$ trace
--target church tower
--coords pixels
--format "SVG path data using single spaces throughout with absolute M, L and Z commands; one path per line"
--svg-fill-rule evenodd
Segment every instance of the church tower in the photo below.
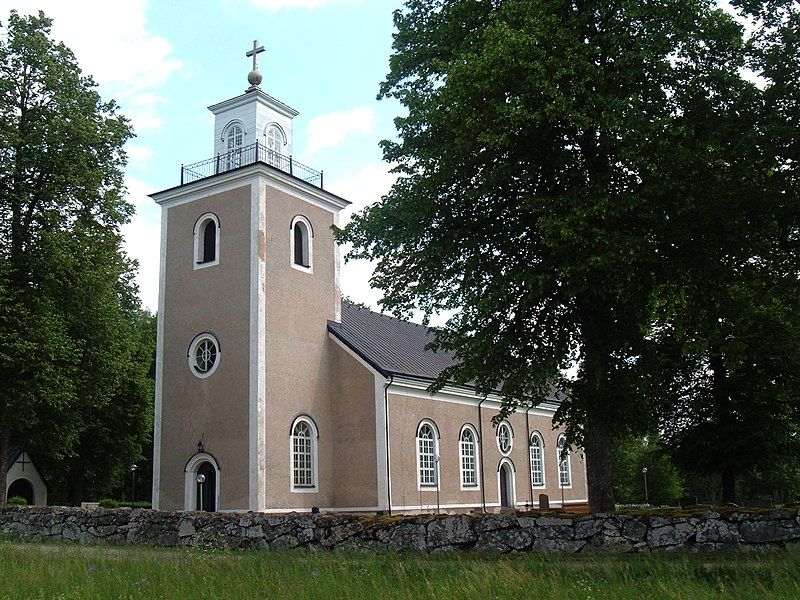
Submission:
M 181 167 L 180 185 L 151 195 L 162 208 L 154 441 L 153 507 L 163 509 L 244 511 L 284 510 L 332 505 L 329 482 L 332 471 L 316 424 L 331 421 L 332 364 L 326 322 L 340 320 L 339 260 L 331 229 L 348 202 L 324 189 L 323 174 L 294 160 L 292 130 L 297 111 L 261 90 L 257 56 L 264 50 L 256 41 L 247 55 L 254 61 L 245 93 L 209 107 L 215 117 L 212 158 Z M 290 455 L 302 457 L 305 446 L 321 458 L 306 470 L 288 465 Z

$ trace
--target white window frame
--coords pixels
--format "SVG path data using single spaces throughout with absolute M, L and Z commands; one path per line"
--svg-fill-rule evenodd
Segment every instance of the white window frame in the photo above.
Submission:
M 497 427 L 496 434 L 495 438 L 496 438 L 497 447 L 502 456 L 506 457 L 510 456 L 513 449 L 513 445 L 514 435 L 513 429 L 510 424 L 507 420 L 503 420 Z M 503 427 L 508 428 L 509 438 L 509 446 L 507 451 L 503 451 L 500 441 L 500 432 Z
M 267 153 L 267 159 L 265 162 L 275 167 L 282 168 L 280 158 L 286 155 L 282 150 L 288 143 L 288 139 L 284 130 L 277 122 L 271 122 L 264 128 L 265 149 Z M 276 150 L 272 149 L 269 144 L 270 138 L 270 133 L 273 131 L 277 132 L 277 136 L 281 144 L 281 150 Z M 273 157 L 272 152 L 278 153 L 279 157 Z
M 309 219 L 302 215 L 297 215 L 292 220 L 290 226 L 290 263 L 291 267 L 299 271 L 307 273 L 313 273 L 313 243 L 314 235 L 313 228 Z M 307 237 L 308 267 L 295 263 L 295 224 L 302 223 L 306 229 Z
M 470 423 L 463 425 L 459 434 L 459 458 L 460 486 L 462 491 L 469 491 L 480 490 L 480 479 L 479 456 L 478 448 L 479 440 L 476 430 Z M 464 460 L 465 456 L 464 451 L 464 444 L 469 442 L 463 442 L 463 435 L 468 432 L 472 435 L 472 447 L 474 465 L 475 483 L 465 483 L 465 477 Z
M 292 422 L 289 439 L 289 460 L 290 488 L 292 493 L 318 493 L 319 489 L 318 482 L 318 431 L 315 422 L 308 415 L 300 415 Z M 295 429 L 299 423 L 305 424 L 309 429 L 311 436 L 311 463 L 312 485 L 308 486 L 299 486 L 295 485 L 295 471 L 294 467 L 295 451 Z
M 215 470 L 215 480 L 216 484 L 215 495 L 215 502 L 216 512 L 220 511 L 221 470 L 216 459 L 210 454 L 204 452 L 196 454 L 190 458 L 185 467 L 185 472 L 184 511 L 195 511 L 197 503 L 197 475 L 199 466 L 204 462 L 209 462 Z
M 510 476 L 510 487 L 511 495 L 509 508 L 516 509 L 516 471 L 513 461 L 508 456 L 504 456 L 499 462 L 497 472 L 497 491 L 498 489 L 497 504 L 499 507 L 503 508 L 502 501 L 502 483 L 500 474 L 504 467 L 508 465 Z
M 218 265 L 220 257 L 220 226 L 218 216 L 211 212 L 208 212 L 201 215 L 196 221 L 193 233 L 194 241 L 194 262 L 193 266 L 194 270 L 202 269 L 213 266 Z M 215 251 L 215 260 L 206 262 L 200 262 L 204 249 L 204 235 L 205 227 L 208 222 L 213 222 L 216 228 Z
M 567 452 L 563 462 L 565 463 L 568 482 L 566 485 L 562 483 L 562 461 L 561 457 L 562 449 L 566 444 L 566 439 L 563 433 L 558 438 L 556 446 L 556 451 L 558 474 L 558 481 L 559 489 L 572 489 L 572 483 L 571 458 L 571 453 Z
M 224 153 L 223 157 L 225 170 L 231 170 L 240 166 L 242 161 L 241 154 L 245 144 L 246 131 L 244 124 L 241 120 L 235 119 L 228 123 L 223 129 L 221 139 L 223 143 Z M 229 149 L 229 140 L 232 131 L 236 126 L 240 131 L 241 143 Z
M 439 449 L 439 433 L 438 428 L 432 420 L 424 419 L 418 424 L 415 441 L 416 467 L 418 491 L 435 491 L 440 490 Z M 433 454 L 432 458 L 434 465 L 434 484 L 422 483 L 420 441 L 421 443 L 420 433 L 424 427 L 431 427 L 433 446 L 432 450 Z
M 546 487 L 545 465 L 544 454 L 544 443 L 543 436 L 538 432 L 532 432 L 529 444 L 529 456 L 531 472 L 531 483 L 532 489 L 545 489 Z M 534 483 L 534 457 L 533 455 L 534 449 L 538 449 L 539 456 L 538 460 L 539 464 L 539 469 L 541 477 L 541 484 Z M 534 446 L 534 440 L 538 440 L 538 446 Z
M 217 369 L 221 360 L 221 347 L 216 337 L 212 334 L 208 332 L 204 332 L 197 335 L 190 343 L 188 351 L 188 358 L 189 368 L 192 374 L 201 379 L 211 376 Z M 209 340 L 213 342 L 217 350 L 216 359 L 212 367 L 207 372 L 201 372 L 197 370 L 196 357 L 196 351 L 198 346 L 205 340 Z

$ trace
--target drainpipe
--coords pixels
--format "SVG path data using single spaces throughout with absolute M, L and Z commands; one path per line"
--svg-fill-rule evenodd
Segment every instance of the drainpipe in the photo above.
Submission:
M 531 446 L 531 438 L 529 422 L 529 411 L 531 408 L 529 405 L 526 409 L 525 417 L 526 415 L 526 428 L 528 453 L 528 459 L 529 469 L 528 469 L 530 484 L 530 505 L 532 511 L 533 509 L 533 492 L 532 469 L 532 464 L 530 452 Z
M 387 495 L 388 513 L 391 517 L 392 512 L 391 495 L 391 479 L 390 456 L 389 431 L 388 397 L 388 389 L 393 382 L 393 374 L 390 374 L 388 379 L 384 386 L 384 400 L 385 422 L 386 453 L 387 471 L 387 479 L 386 483 L 387 487 Z
M 478 405 L 478 412 L 479 434 L 480 437 L 479 442 L 480 466 L 482 504 L 483 512 L 486 513 L 485 481 L 484 476 L 484 469 L 485 469 L 483 457 L 483 447 L 484 439 L 482 425 L 482 417 L 481 406 L 486 399 L 485 395 Z

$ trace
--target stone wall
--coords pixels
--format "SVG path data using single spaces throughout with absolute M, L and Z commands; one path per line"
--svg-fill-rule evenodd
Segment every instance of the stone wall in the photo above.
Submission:
M 104 543 L 171 547 L 189 546 L 237 549 L 287 550 L 297 548 L 312 550 L 389 552 L 409 551 L 428 552 L 467 551 L 500 553 L 534 551 L 559 552 L 644 552 L 654 550 L 679 550 L 780 549 L 800 544 L 800 510 L 681 512 L 645 515 L 563 515 L 535 513 L 521 513 L 514 515 L 405 516 L 401 517 L 303 514 L 272 515 L 253 513 L 183 513 L 133 509 L 96 509 L 4 507 L 0 509 L 0 537 L 21 540 L 70 542 L 84 544 Z

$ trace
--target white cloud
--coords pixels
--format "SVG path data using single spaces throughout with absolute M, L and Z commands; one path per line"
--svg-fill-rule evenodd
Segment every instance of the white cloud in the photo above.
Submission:
M 147 164 L 153 153 L 152 149 L 148 147 L 135 145 L 130 143 L 125 147 L 128 157 L 128 164 L 133 167 L 140 169 L 146 168 Z
M 306 129 L 309 138 L 306 149 L 309 154 L 326 148 L 335 146 L 352 133 L 370 134 L 373 130 L 374 112 L 371 107 L 358 107 L 350 110 L 335 112 L 317 116 L 312 119 Z
M 127 176 L 125 182 L 127 189 L 127 200 L 135 206 L 136 211 L 130 222 L 124 226 L 122 232 L 125 238 L 124 247 L 128 255 L 140 262 L 136 280 L 143 306 L 154 312 L 158 309 L 158 285 L 160 254 L 160 207 L 151 200 L 147 195 L 153 191 L 152 186 L 138 179 Z
M 297 8 L 314 9 L 329 5 L 340 4 L 359 4 L 362 0 L 250 0 L 251 4 L 257 7 L 264 8 L 273 12 L 286 8 L 290 9 Z
M 99 83 L 104 99 L 115 98 L 138 130 L 160 127 L 163 122 L 157 115 L 156 107 L 164 100 L 155 92 L 181 64 L 171 54 L 171 47 L 165 39 L 148 32 L 145 11 L 147 0 L 126 0 L 122 2 L 109 2 L 105 0 L 0 0 L 0 18 L 5 20 L 12 7 L 21 13 L 30 14 L 43 10 L 54 21 L 52 34 L 55 39 L 64 42 L 75 54 L 81 68 Z

